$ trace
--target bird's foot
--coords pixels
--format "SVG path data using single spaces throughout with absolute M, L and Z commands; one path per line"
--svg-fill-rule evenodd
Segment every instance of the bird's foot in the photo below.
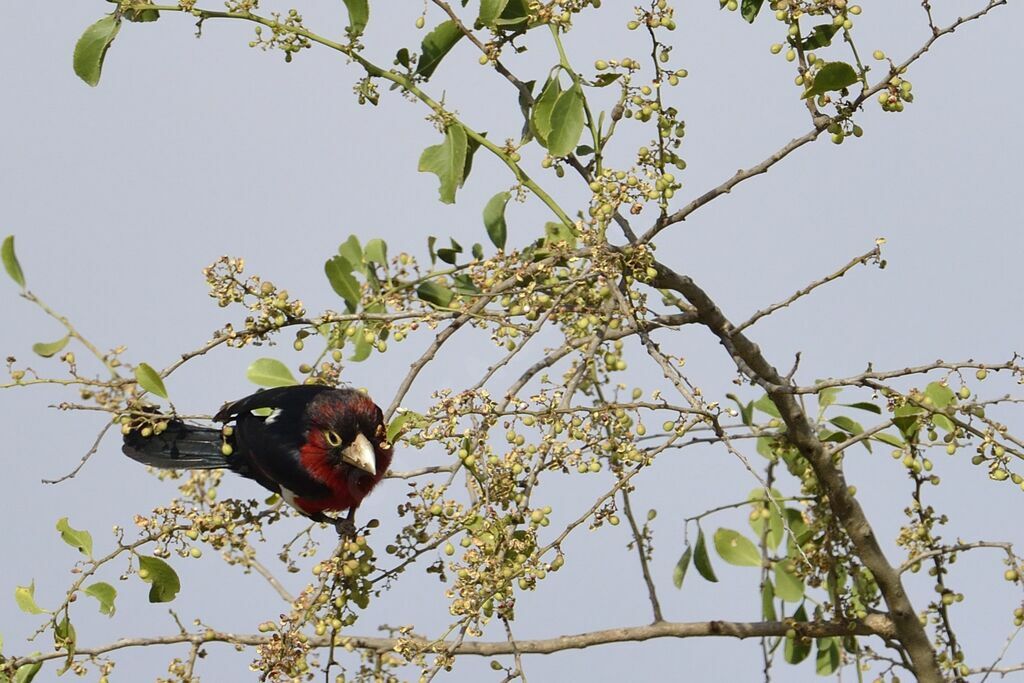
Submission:
M 349 517 L 343 517 L 337 519 L 334 524 L 336 530 L 338 534 L 339 538 L 355 538 L 356 534 L 356 527 L 353 519 Z

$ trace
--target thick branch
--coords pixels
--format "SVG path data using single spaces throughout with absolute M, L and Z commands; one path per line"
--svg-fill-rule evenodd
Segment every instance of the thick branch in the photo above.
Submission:
M 691 278 L 677 273 L 659 263 L 654 263 L 659 275 L 650 284 L 655 287 L 680 292 L 697 310 L 700 321 L 714 333 L 732 357 L 738 368 L 765 389 L 787 426 L 789 438 L 811 465 L 833 512 L 849 536 L 860 558 L 872 573 L 887 604 L 898 639 L 907 650 L 919 681 L 938 682 L 942 679 L 931 643 L 903 587 L 898 570 L 891 565 L 885 556 L 861 506 L 851 493 L 841 469 L 833 462 L 830 451 L 817 437 L 814 427 L 789 388 L 789 383 L 766 359 L 757 345 L 735 329 L 713 300 Z
M 893 637 L 895 633 L 890 620 L 882 615 L 872 614 L 861 621 L 845 623 L 833 622 L 736 622 L 720 621 L 694 622 L 660 622 L 648 625 L 604 630 L 544 639 L 508 641 L 472 641 L 468 642 L 412 640 L 412 645 L 426 649 L 444 649 L 455 655 L 493 656 L 515 654 L 548 654 L 569 650 L 622 642 L 637 642 L 659 638 L 730 637 L 741 639 L 763 637 L 784 637 L 789 629 L 795 628 L 800 636 L 810 638 L 851 635 Z M 166 636 L 126 638 L 99 647 L 75 649 L 78 656 L 100 656 L 116 650 L 157 645 L 223 643 L 248 646 L 264 645 L 274 641 L 274 636 L 250 634 L 237 634 L 208 630 L 201 633 L 180 633 Z M 402 640 L 391 638 L 360 636 L 341 636 L 341 644 L 360 649 L 379 651 L 393 651 Z M 67 652 L 57 651 L 13 660 L 10 666 L 15 669 L 22 666 L 66 657 Z M 331 647 L 332 640 L 329 636 L 310 637 L 308 643 L 315 648 Z

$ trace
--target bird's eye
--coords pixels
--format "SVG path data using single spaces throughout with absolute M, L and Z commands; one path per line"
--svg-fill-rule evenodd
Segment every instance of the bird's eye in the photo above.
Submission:
M 340 436 L 335 432 L 331 430 L 324 430 L 323 433 L 325 439 L 328 445 L 333 448 L 340 446 L 342 441 Z

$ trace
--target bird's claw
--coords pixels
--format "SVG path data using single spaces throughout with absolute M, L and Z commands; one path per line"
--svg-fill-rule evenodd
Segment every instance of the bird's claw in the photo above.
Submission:
M 356 529 L 354 521 L 348 517 L 344 517 L 336 520 L 334 524 L 336 530 L 338 534 L 339 538 L 354 538 L 356 535 Z

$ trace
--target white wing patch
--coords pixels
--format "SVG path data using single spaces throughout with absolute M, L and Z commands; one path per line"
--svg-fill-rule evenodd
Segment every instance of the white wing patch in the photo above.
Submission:
M 264 424 L 268 425 L 273 423 L 283 412 L 281 408 L 275 408 L 265 417 Z
M 282 486 L 280 487 L 280 494 L 283 500 L 290 506 L 302 513 L 306 514 L 295 502 L 297 497 L 295 493 Z

